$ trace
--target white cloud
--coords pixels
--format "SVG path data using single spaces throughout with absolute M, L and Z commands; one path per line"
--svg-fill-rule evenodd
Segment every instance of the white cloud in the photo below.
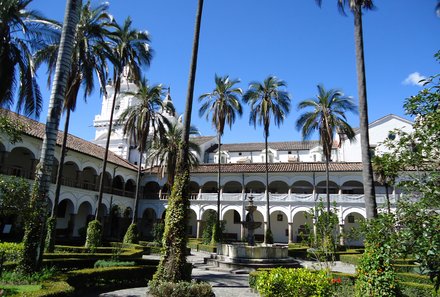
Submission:
M 423 82 L 419 82 L 422 80 L 427 78 L 426 77 L 422 75 L 418 72 L 414 72 L 414 73 L 409 74 L 407 78 L 402 82 L 403 84 L 408 85 L 423 86 Z

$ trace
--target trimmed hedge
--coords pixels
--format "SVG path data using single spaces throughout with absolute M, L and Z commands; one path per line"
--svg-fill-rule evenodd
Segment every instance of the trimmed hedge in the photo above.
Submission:
M 433 285 L 422 284 L 418 283 L 406 282 L 401 282 L 401 288 L 403 295 L 403 296 L 414 297 L 427 297 L 431 296 L 435 297 L 440 296 L 440 292 L 435 293 Z
M 400 282 L 403 296 L 412 297 L 419 297 L 440 296 L 440 292 L 436 294 L 434 291 L 433 286 L 428 276 L 421 275 L 412 273 L 398 273 L 397 278 Z M 263 273 L 271 270 L 271 268 L 262 268 L 255 271 L 249 272 L 249 284 L 250 288 L 256 289 L 256 285 L 258 276 Z M 331 274 L 334 279 L 339 278 L 344 282 L 354 285 L 356 278 L 354 274 L 350 274 L 337 272 L 332 272 Z
M 115 288 L 146 286 L 149 280 L 151 280 L 157 268 L 156 266 L 136 266 L 132 267 L 114 267 L 91 269 L 85 269 L 68 272 L 66 282 L 77 290 L 83 290 L 104 288 L 108 289 Z
M 341 261 L 345 263 L 356 265 L 358 265 L 361 257 L 361 254 L 341 254 L 339 257 L 340 261 Z
M 66 282 L 62 280 L 57 280 L 59 281 L 44 282 L 42 285 L 42 289 L 41 290 L 29 293 L 21 294 L 21 296 L 32 297 L 65 297 L 74 296 L 74 288 L 71 286 Z
M 149 283 L 149 292 L 152 296 L 163 297 L 161 296 L 174 297 L 214 297 L 215 295 L 212 290 L 212 287 L 209 283 L 205 282 L 198 283 L 193 281 L 191 282 L 184 282 L 184 281 L 176 283 L 170 282 L 161 282 L 153 281 Z
M 424 284 L 432 285 L 432 281 L 430 280 L 429 276 L 412 273 L 397 273 L 397 277 L 399 281 L 407 283 L 411 283 Z

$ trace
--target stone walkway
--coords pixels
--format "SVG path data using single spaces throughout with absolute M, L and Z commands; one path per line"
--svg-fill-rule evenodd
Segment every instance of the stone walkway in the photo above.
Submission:
M 258 297 L 259 294 L 251 291 L 248 284 L 248 274 L 241 274 L 240 271 L 233 271 L 219 270 L 218 268 L 207 266 L 204 262 L 204 258 L 209 256 L 208 253 L 192 251 L 190 256 L 186 259 L 194 265 L 193 272 L 193 277 L 196 279 L 209 282 L 212 286 L 216 297 Z M 99 295 L 101 297 L 148 297 L 148 290 L 147 286 L 142 288 L 134 288 L 106 293 Z M 356 268 L 352 265 L 340 262 L 336 262 L 332 267 L 332 270 L 347 273 L 354 273 Z M 297 260 L 302 266 L 310 268 L 319 269 L 316 262 Z M 151 259 L 158 259 L 159 255 L 149 255 L 144 257 Z
M 192 251 L 190 256 L 187 257 L 187 261 L 193 263 L 194 267 L 192 271 L 192 275 L 196 279 L 209 282 L 212 286 L 216 297 L 258 297 L 259 294 L 252 292 L 248 284 L 248 274 L 235 274 L 234 271 L 217 270 L 213 267 L 207 266 L 204 262 L 204 257 L 209 257 L 208 253 Z M 149 296 L 147 292 L 148 288 L 144 287 L 142 288 L 134 288 L 106 293 L 99 295 L 101 297 L 145 297 Z M 159 259 L 159 255 L 149 255 L 144 257 L 151 259 Z

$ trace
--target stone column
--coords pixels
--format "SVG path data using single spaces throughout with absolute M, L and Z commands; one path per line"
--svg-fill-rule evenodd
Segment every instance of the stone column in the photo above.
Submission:
M 288 242 L 289 244 L 293 242 L 293 222 L 289 223 L 288 224 Z
M 201 238 L 201 226 L 202 220 L 197 220 L 197 227 L 196 234 L 196 238 Z
M 69 237 L 78 235 L 77 232 L 77 230 L 75 230 L 76 222 L 76 215 L 75 213 L 71 213 L 70 216 L 70 218 L 68 222 L 68 232 L 67 236 Z

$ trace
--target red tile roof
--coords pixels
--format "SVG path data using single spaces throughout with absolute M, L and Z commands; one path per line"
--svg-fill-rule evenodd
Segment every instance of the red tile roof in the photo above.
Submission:
M 102 147 L 80 138 L 72 135 L 68 133 L 67 144 L 67 148 L 74 151 L 97 158 L 98 159 L 102 160 L 104 156 L 105 149 Z M 43 140 L 45 133 L 45 125 L 39 122 L 13 112 L 8 110 L 0 109 L 0 112 L 5 115 L 12 119 L 20 122 L 24 124 L 26 128 L 24 134 L 33 137 Z M 108 157 L 108 161 L 114 164 L 130 169 L 136 170 L 137 168 L 135 165 L 109 151 Z M 57 145 L 61 147 L 62 143 L 63 133 L 62 131 L 58 131 L 57 140 Z
M 278 172 L 282 173 L 287 172 L 325 172 L 325 162 L 300 162 L 292 163 L 272 163 L 268 164 L 269 172 Z M 231 163 L 229 164 L 222 164 L 221 169 L 222 173 L 265 173 L 265 163 L 247 163 L 245 164 Z M 329 165 L 330 172 L 362 172 L 362 162 L 331 162 Z M 202 164 L 191 170 L 191 174 L 206 173 L 218 173 L 218 164 Z M 155 167 L 145 171 L 149 173 L 156 174 L 159 168 Z

